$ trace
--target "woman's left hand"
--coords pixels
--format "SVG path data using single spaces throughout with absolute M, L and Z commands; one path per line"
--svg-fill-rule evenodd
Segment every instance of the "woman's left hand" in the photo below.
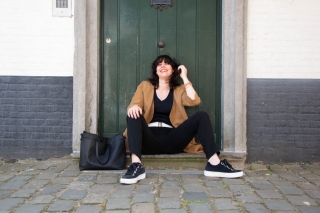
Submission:
M 182 79 L 187 77 L 187 70 L 185 66 L 184 65 L 180 65 L 178 68 L 178 70 L 181 70 L 180 76 Z

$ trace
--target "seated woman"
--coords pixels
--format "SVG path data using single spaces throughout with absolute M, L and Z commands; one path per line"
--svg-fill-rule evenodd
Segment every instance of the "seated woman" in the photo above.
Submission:
M 169 154 L 180 153 L 184 150 L 197 134 L 208 161 L 204 171 L 204 176 L 234 178 L 243 176 L 243 172 L 235 169 L 225 160 L 220 161 L 218 156 L 220 153 L 215 143 L 214 135 L 208 113 L 199 111 L 188 119 L 184 106 L 195 106 L 200 104 L 200 99 L 187 77 L 187 70 L 184 65 L 180 65 L 168 55 L 159 55 L 152 64 L 152 77 L 139 85 L 127 109 L 127 136 L 132 162 L 127 172 L 120 178 L 120 183 L 127 184 L 133 184 L 146 177 L 145 169 L 141 161 L 141 154 Z M 180 85 L 178 81 L 179 76 L 183 79 L 184 85 Z

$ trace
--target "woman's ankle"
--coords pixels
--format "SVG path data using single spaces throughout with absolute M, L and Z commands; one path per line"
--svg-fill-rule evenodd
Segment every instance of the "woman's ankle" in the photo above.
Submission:
M 136 155 L 135 154 L 131 154 L 131 157 L 132 163 L 141 163 L 141 162 L 140 158 Z
M 220 160 L 217 154 L 215 153 L 208 161 L 211 165 L 215 165 L 214 166 L 219 164 L 220 162 Z

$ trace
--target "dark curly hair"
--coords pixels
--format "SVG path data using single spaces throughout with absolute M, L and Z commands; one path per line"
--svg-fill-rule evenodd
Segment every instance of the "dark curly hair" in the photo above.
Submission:
M 163 61 L 166 63 L 171 65 L 173 69 L 173 72 L 170 78 L 169 83 L 170 89 L 172 89 L 181 84 L 178 83 L 179 78 L 181 71 L 177 69 L 180 65 L 176 60 L 167 55 L 161 55 L 157 57 L 152 64 L 152 77 L 148 79 L 151 84 L 157 89 L 159 86 L 159 78 L 156 72 L 157 72 L 157 66 Z

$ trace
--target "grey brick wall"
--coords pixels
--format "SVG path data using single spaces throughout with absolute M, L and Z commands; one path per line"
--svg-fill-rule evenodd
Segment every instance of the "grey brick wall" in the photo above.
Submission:
M 23 159 L 27 158 L 46 159 L 52 157 L 60 157 L 68 155 L 72 152 L 72 127 L 73 77 L 33 77 L 11 76 L 0 76 L 0 157 L 8 158 Z
M 270 162 L 293 162 L 320 161 L 320 80 L 286 79 L 248 79 L 247 86 L 248 95 L 247 108 L 247 147 L 248 153 L 247 162 L 259 161 Z

